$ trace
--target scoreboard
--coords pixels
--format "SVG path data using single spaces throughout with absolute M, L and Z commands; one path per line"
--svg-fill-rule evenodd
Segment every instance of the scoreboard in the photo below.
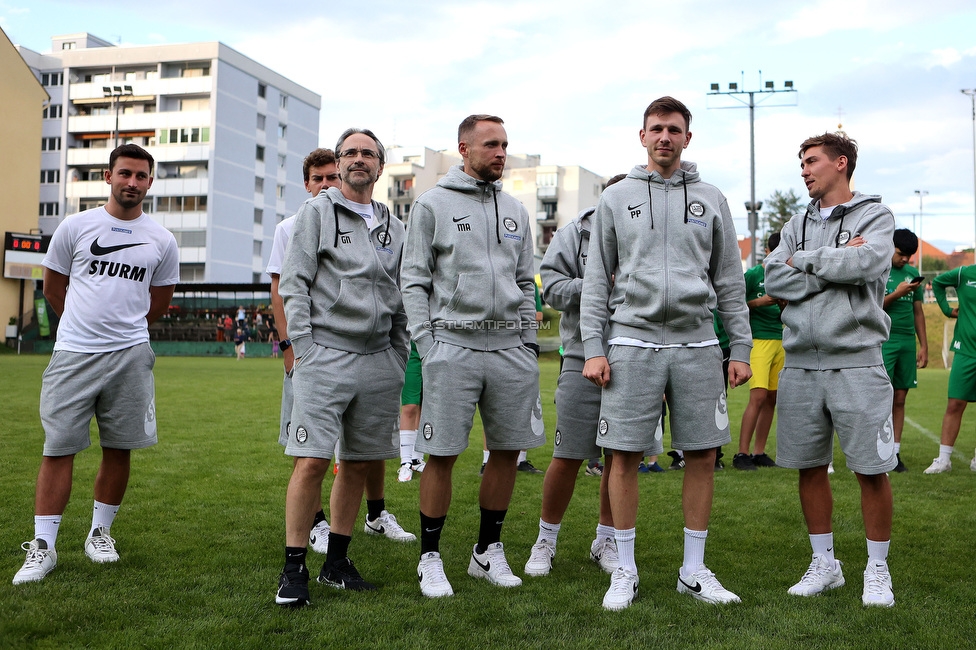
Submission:
M 6 232 L 4 240 L 4 256 L 3 265 L 5 278 L 12 279 L 43 280 L 43 269 L 42 262 L 47 252 L 51 237 L 51 235 L 29 234 Z

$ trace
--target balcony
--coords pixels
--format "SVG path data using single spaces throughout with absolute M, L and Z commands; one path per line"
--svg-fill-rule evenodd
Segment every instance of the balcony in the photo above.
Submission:
M 71 84 L 68 98 L 72 101 L 80 101 L 100 99 L 104 99 L 103 86 L 110 85 L 132 85 L 134 96 L 178 95 L 183 94 L 210 94 L 213 90 L 214 77 L 210 76 L 192 77 L 136 80 L 123 82 L 117 81 L 102 83 L 85 83 Z
M 118 125 L 120 133 L 136 131 L 155 131 L 161 129 L 191 127 L 210 127 L 212 113 L 208 110 L 201 111 L 134 113 L 120 113 Z M 115 131 L 115 110 L 110 108 L 109 113 L 105 115 L 72 116 L 68 118 L 68 132 L 73 134 L 78 133 L 109 133 Z M 123 102 L 121 110 L 125 110 Z
M 537 224 L 541 226 L 545 226 L 556 225 L 558 220 L 558 213 L 552 213 L 551 215 L 545 211 L 539 211 L 536 215 Z
M 153 156 L 157 162 L 178 162 L 209 161 L 211 147 L 211 143 L 162 145 L 145 148 Z M 104 147 L 102 148 L 70 148 L 67 152 L 67 166 L 84 166 L 107 165 L 110 152 L 110 148 Z
M 399 200 L 412 201 L 414 192 L 412 188 L 398 188 L 391 186 L 388 190 L 388 198 L 391 200 Z
M 104 180 L 94 180 L 90 181 L 76 181 L 66 183 L 65 190 L 65 197 L 69 199 L 76 198 L 88 198 L 107 199 L 109 195 L 110 187 Z M 102 162 L 107 164 L 107 151 Z
M 557 199 L 558 189 L 556 186 L 541 186 L 537 188 L 537 198 L 541 200 L 550 199 Z

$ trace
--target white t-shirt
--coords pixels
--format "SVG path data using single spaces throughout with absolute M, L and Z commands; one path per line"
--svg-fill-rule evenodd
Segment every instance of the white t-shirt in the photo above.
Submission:
M 125 349 L 149 340 L 147 317 L 150 306 L 149 286 L 173 286 L 179 282 L 179 251 L 173 234 L 144 214 L 132 221 L 115 219 L 102 206 L 67 217 L 55 231 L 43 263 L 45 267 L 69 277 L 68 289 L 54 349 L 85 353 L 97 353 Z
M 284 257 L 294 226 L 296 216 L 292 216 L 276 224 L 274 235 L 272 248 L 269 257 L 269 261 L 266 270 L 267 275 L 280 275 Z

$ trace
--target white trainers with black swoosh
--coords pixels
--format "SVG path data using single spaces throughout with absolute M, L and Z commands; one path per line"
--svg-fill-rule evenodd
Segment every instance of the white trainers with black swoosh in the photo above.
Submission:
M 684 575 L 680 569 L 677 585 L 677 592 L 688 594 L 697 599 L 712 604 L 724 604 L 741 602 L 740 598 L 735 594 L 724 588 L 711 571 L 702 563 L 696 571 L 689 575 Z
M 445 574 L 441 557 L 438 552 L 429 552 L 421 555 L 421 559 L 417 571 L 422 594 L 429 598 L 435 598 L 453 596 L 454 592 Z
M 503 543 L 496 542 L 489 545 L 483 554 L 477 553 L 477 544 L 473 549 L 468 568 L 468 574 L 473 577 L 486 579 L 493 584 L 504 587 L 516 587 L 522 585 L 522 580 L 512 572 L 504 553 Z
M 372 521 L 366 519 L 364 529 L 367 534 L 384 536 L 394 541 L 405 542 L 411 542 L 416 540 L 416 535 L 404 530 L 398 523 L 395 516 L 391 514 L 387 511 L 383 510 L 378 518 Z
M 330 526 L 327 520 L 323 520 L 317 524 L 310 530 L 309 541 L 311 549 L 315 552 L 323 555 L 327 554 Z
M 603 599 L 603 608 L 612 611 L 623 610 L 630 606 L 638 594 L 639 579 L 637 573 L 621 566 L 614 571 L 611 576 L 611 584 Z

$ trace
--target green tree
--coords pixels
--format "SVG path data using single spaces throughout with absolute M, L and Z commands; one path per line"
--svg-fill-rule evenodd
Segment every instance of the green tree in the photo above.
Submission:
M 791 188 L 784 193 L 777 189 L 767 200 L 764 206 L 765 224 L 766 232 L 779 232 L 792 216 L 802 211 L 804 207 L 803 199 Z

